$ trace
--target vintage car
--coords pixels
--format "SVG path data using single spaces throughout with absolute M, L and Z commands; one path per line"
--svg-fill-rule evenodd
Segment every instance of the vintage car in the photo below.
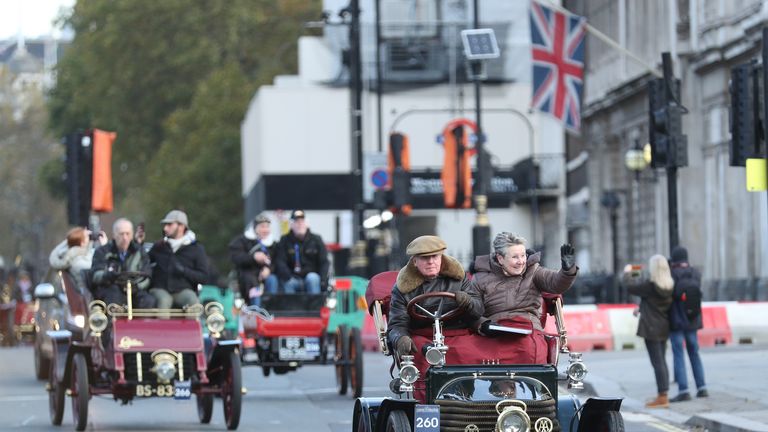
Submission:
M 423 379 L 426 389 L 425 404 L 413 399 L 414 384 L 419 379 L 420 371 L 413 365 L 413 355 L 394 359 L 397 373 L 389 385 L 396 398 L 357 398 L 353 413 L 353 431 L 386 431 L 390 432 L 419 431 L 492 431 L 496 432 L 607 431 L 624 431 L 624 425 L 620 412 L 621 398 L 590 398 L 584 404 L 571 392 L 582 387 L 587 370 L 579 354 L 568 351 L 560 298 L 555 296 L 548 305 L 548 312 L 554 314 L 559 332 L 548 339 L 550 345 L 549 358 L 547 364 L 505 364 L 495 359 L 477 364 L 446 364 L 446 354 L 452 347 L 446 345 L 442 329 L 443 322 L 457 316 L 457 309 L 442 311 L 442 301 L 435 311 L 420 306 L 429 298 L 454 298 L 453 293 L 429 293 L 414 298 L 408 305 L 408 312 L 412 319 L 430 319 L 433 323 L 433 341 L 422 350 L 430 366 Z M 389 294 L 395 282 L 397 272 L 386 272 L 373 277 L 369 285 L 367 295 L 378 333 L 382 352 L 389 355 L 392 351 L 386 340 L 386 315 L 389 304 Z M 559 353 L 568 358 L 564 373 L 558 373 Z
M 90 292 L 84 287 L 76 287 L 75 280 L 68 271 L 49 269 L 34 291 L 35 300 L 34 309 L 34 362 L 35 376 L 41 380 L 47 379 L 53 350 L 51 340 L 47 332 L 51 330 L 67 330 L 71 332 L 73 340 L 81 341 L 83 337 L 87 311 L 87 306 L 90 299 Z
M 0 284 L 0 339 L 2 345 L 13 346 L 20 342 L 26 341 L 30 341 L 34 339 L 34 315 L 35 305 L 30 294 L 28 299 L 18 298 L 14 295 L 12 287 L 8 284 Z
M 71 396 L 75 430 L 84 430 L 87 424 L 89 398 L 95 395 L 111 395 L 114 400 L 126 404 L 135 400 L 155 397 L 182 400 L 196 397 L 199 422 L 210 423 L 215 396 L 223 400 L 225 425 L 231 430 L 238 428 L 243 390 L 238 340 L 226 340 L 220 337 L 225 324 L 221 303 L 211 302 L 204 307 L 198 304 L 180 309 L 134 309 L 131 303 L 132 286 L 149 275 L 133 272 L 122 272 L 115 283 L 125 287 L 128 300 L 127 306 L 113 304 L 107 305 L 99 300 L 90 301 L 86 317 L 87 324 L 82 342 L 74 339 L 71 330 L 48 330 L 53 347 L 48 383 L 50 420 L 55 425 L 60 425 L 63 419 L 65 394 Z M 203 335 L 201 319 L 205 322 L 209 334 Z
M 354 398 L 362 395 L 363 361 L 363 348 L 360 328 L 350 328 L 344 324 L 337 325 L 335 333 L 329 333 L 328 326 L 331 312 L 336 306 L 335 290 L 327 294 L 263 294 L 261 306 L 243 306 L 241 317 L 241 331 L 243 363 L 247 365 L 259 365 L 266 377 L 273 371 L 277 374 L 284 374 L 305 365 L 334 365 L 338 394 L 345 395 L 350 387 Z

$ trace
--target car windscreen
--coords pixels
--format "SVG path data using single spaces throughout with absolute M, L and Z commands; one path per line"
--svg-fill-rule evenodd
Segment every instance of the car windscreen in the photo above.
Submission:
M 466 376 L 451 380 L 439 390 L 436 399 L 470 401 L 497 401 L 506 399 L 537 400 L 553 399 L 552 395 L 548 388 L 540 381 L 534 378 L 517 376 L 513 377 L 506 376 L 496 377 L 480 377 Z

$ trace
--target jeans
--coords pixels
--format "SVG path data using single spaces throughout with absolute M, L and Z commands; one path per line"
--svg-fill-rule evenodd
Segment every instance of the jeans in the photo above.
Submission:
M 686 367 L 685 362 L 685 353 L 683 350 L 684 343 L 686 348 L 691 365 L 697 390 L 703 390 L 706 386 L 703 367 L 699 353 L 699 349 L 697 335 L 697 330 L 676 330 L 670 332 L 670 338 L 672 349 L 675 381 L 677 382 L 680 394 L 688 391 L 688 384 Z
M 310 271 L 302 280 L 300 277 L 291 277 L 289 280 L 285 281 L 283 285 L 285 293 L 289 294 L 293 294 L 302 289 L 305 293 L 317 294 L 321 294 L 321 279 L 319 274 Z
M 273 273 L 263 281 L 264 285 L 264 292 L 271 294 L 276 294 L 278 291 L 278 284 L 279 286 L 278 278 Z M 261 294 L 249 297 L 249 304 L 252 305 L 260 306 L 261 302 Z
M 665 358 L 666 344 L 666 340 L 660 341 L 645 339 L 646 348 L 647 348 L 652 366 L 654 370 L 658 393 L 667 393 L 669 389 L 669 379 L 668 370 Z

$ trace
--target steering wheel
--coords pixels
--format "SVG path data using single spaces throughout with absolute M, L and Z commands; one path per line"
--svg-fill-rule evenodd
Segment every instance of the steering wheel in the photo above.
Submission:
M 443 304 L 445 299 L 455 300 L 455 294 L 451 292 L 431 292 L 419 295 L 410 300 L 407 306 L 407 311 L 410 317 L 418 320 L 427 321 L 432 321 L 436 319 L 447 321 L 454 319 L 465 312 L 466 308 L 459 305 L 443 313 Z M 429 312 L 420 304 L 432 298 L 440 298 L 440 302 L 435 312 Z
M 124 286 L 130 281 L 132 285 L 138 284 L 150 278 L 150 274 L 145 272 L 131 271 L 123 271 L 118 273 L 115 279 L 115 283 L 120 286 Z

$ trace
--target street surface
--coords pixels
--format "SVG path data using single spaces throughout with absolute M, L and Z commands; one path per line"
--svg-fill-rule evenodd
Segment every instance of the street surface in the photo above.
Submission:
M 756 391 L 755 397 L 765 399 L 765 359 L 768 354 L 768 348 L 718 347 L 703 351 L 703 357 L 712 395 L 708 400 L 673 405 L 673 410 L 644 410 L 641 397 L 650 397 L 655 390 L 651 368 L 645 350 L 585 353 L 585 360 L 596 383 L 591 387 L 617 392 L 626 399 L 622 410 L 628 431 L 686 431 L 692 428 L 682 425 L 689 416 L 706 409 L 702 403 L 712 406 L 729 403 L 728 394 L 735 391 Z M 332 366 L 307 366 L 287 375 L 263 377 L 261 369 L 256 367 L 244 367 L 243 381 L 249 392 L 243 399 L 243 413 L 239 430 L 295 432 L 304 431 L 351 431 L 352 397 L 336 395 L 334 372 Z M 194 401 L 177 402 L 171 400 L 149 399 L 125 406 L 106 398 L 94 398 L 90 401 L 88 430 L 109 431 L 147 431 L 151 430 L 196 431 L 226 430 L 220 400 L 215 402 L 213 419 L 209 425 L 199 425 Z M 33 375 L 32 347 L 0 348 L 0 430 L 42 431 L 59 430 L 49 423 L 47 394 L 43 382 L 36 381 Z M 376 353 L 365 353 L 364 396 L 388 396 L 389 358 Z M 64 422 L 60 430 L 72 430 L 71 407 L 67 399 Z M 692 411 L 689 415 L 684 414 L 686 409 Z

